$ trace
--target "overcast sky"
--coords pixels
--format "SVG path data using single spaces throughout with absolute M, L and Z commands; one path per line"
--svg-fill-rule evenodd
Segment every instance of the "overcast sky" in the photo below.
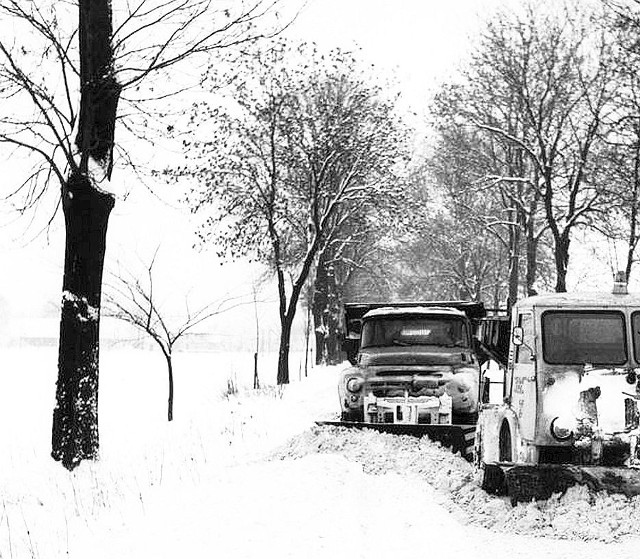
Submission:
M 341 46 L 349 48 L 360 46 L 364 57 L 385 71 L 395 71 L 409 97 L 417 104 L 424 102 L 425 94 L 454 71 L 458 62 L 468 51 L 469 39 L 476 36 L 483 18 L 499 6 L 514 4 L 518 0 L 309 0 L 289 32 L 296 37 L 314 41 L 325 47 Z

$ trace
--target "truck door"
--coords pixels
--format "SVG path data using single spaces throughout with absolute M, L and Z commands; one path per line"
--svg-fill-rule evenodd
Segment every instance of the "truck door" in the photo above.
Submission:
M 510 402 L 518 419 L 520 434 L 525 439 L 532 440 L 535 435 L 537 396 L 535 370 L 536 372 L 535 337 L 533 314 L 528 312 L 518 314 L 517 323 L 522 329 L 522 343 L 516 346 L 511 364 L 512 369 Z

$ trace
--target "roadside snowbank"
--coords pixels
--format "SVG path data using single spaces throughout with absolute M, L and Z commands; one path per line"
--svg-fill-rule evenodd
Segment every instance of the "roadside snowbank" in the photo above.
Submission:
M 554 495 L 550 500 L 519 504 L 513 508 L 507 498 L 488 495 L 478 487 L 474 480 L 472 465 L 430 440 L 336 427 L 316 427 L 296 437 L 285 447 L 278 450 L 272 457 L 278 459 L 298 458 L 315 453 L 338 455 L 361 464 L 365 473 L 379 475 L 391 473 L 402 475 L 417 475 L 438 490 L 439 502 L 465 524 L 477 525 L 494 531 L 535 536 L 587 541 L 614 542 L 625 536 L 640 536 L 640 497 L 630 498 L 593 492 L 585 487 L 573 487 L 564 495 Z

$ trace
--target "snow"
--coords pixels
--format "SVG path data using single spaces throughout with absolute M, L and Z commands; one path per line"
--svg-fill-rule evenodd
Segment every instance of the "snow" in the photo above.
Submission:
M 90 305 L 86 297 L 81 297 L 65 289 L 62 294 L 62 304 L 72 304 L 76 310 L 78 310 L 77 318 L 79 322 L 97 321 L 99 318 L 99 309 Z
M 49 457 L 51 418 L 55 391 L 56 357 L 54 348 L 0 348 L 0 445 L 0 558 L 136 558 L 203 557 L 258 558 L 270 557 L 353 558 L 402 557 L 553 558 L 635 557 L 640 538 L 640 500 L 616 495 L 595 495 L 579 487 L 545 501 L 511 506 L 507 499 L 487 495 L 474 484 L 472 466 L 430 440 L 315 425 L 314 419 L 334 419 L 338 408 L 336 383 L 339 367 L 316 367 L 284 388 L 273 387 L 275 355 L 261 357 L 261 391 L 250 390 L 253 374 L 251 357 L 239 354 L 176 354 L 175 421 L 166 422 L 167 374 L 160 353 L 123 349 L 102 351 L 100 406 L 101 460 L 83 464 L 71 474 Z M 229 395 L 227 381 L 232 378 L 240 391 Z M 292 371 L 298 371 L 299 355 L 292 356 Z

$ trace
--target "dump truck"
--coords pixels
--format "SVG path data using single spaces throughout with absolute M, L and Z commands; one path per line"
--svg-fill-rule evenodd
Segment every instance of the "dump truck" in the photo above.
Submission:
M 428 301 L 393 303 L 357 303 L 345 305 L 345 337 L 343 346 L 352 365 L 341 373 L 338 389 L 341 411 L 341 421 L 320 423 L 372 429 L 398 434 L 425 435 L 450 447 L 470 460 L 472 455 L 474 430 L 478 415 L 478 397 L 480 378 L 480 361 L 474 336 L 479 320 L 487 315 L 483 303 L 460 301 Z
M 474 458 L 478 482 L 488 492 L 511 497 L 512 502 L 545 499 L 575 484 L 584 484 L 594 489 L 629 495 L 640 495 L 640 411 L 640 297 L 627 292 L 625 280 L 619 278 L 611 293 L 561 293 L 535 296 L 520 300 L 511 308 L 510 317 L 485 318 L 478 329 L 480 346 L 493 348 L 492 358 L 498 366 L 491 375 L 484 373 L 481 385 L 481 399 L 475 439 Z

